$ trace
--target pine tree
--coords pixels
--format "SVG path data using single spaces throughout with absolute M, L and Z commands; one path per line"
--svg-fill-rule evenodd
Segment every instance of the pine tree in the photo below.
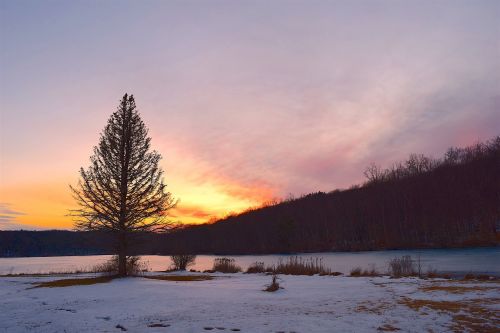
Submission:
M 117 109 L 111 116 L 90 159 L 91 165 L 86 169 L 80 168 L 80 179 L 76 187 L 69 186 L 80 209 L 71 210 L 70 215 L 76 217 L 75 223 L 76 229 L 91 231 L 98 230 L 109 231 L 116 235 L 117 252 L 119 260 L 118 275 L 127 276 L 127 267 L 126 262 L 128 246 L 131 235 L 136 232 L 161 230 L 169 225 L 165 217 L 167 211 L 175 206 L 175 202 L 171 194 L 165 190 L 162 177 L 163 171 L 158 164 L 162 156 L 156 151 L 150 151 L 150 139 L 148 135 L 148 130 L 139 115 L 133 95 L 124 94 Z

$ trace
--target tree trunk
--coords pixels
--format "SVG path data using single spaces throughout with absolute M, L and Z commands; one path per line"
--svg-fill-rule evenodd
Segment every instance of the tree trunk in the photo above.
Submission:
M 126 236 L 124 232 L 119 233 L 118 255 L 118 276 L 123 277 L 127 276 L 127 268 L 126 264 L 127 252 L 127 247 Z
M 126 262 L 127 247 L 126 240 L 126 218 L 128 183 L 128 166 L 130 158 L 130 117 L 125 101 L 124 104 L 124 110 L 126 110 L 123 118 L 122 131 L 120 150 L 120 163 L 121 167 L 120 188 L 120 210 L 119 225 L 120 229 L 119 242 L 119 276 L 123 277 L 127 275 Z

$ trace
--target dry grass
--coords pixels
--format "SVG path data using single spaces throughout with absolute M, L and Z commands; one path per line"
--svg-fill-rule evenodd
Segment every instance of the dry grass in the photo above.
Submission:
M 398 258 L 394 258 L 389 261 L 389 272 L 391 276 L 396 278 L 408 276 L 413 276 L 417 275 L 417 271 L 414 260 L 409 255 Z
M 350 276 L 355 277 L 360 277 L 362 272 L 362 269 L 360 267 L 356 267 L 356 268 L 351 269 L 350 274 Z
M 301 257 L 296 256 L 294 257 L 290 257 L 285 261 L 279 259 L 278 264 L 272 267 L 272 271 L 274 274 L 297 275 L 313 275 L 317 274 L 322 275 L 331 275 L 331 270 L 323 265 L 322 258 L 313 258 L 305 259 Z
M 237 265 L 236 264 L 234 259 L 227 258 L 223 257 L 224 258 L 215 258 L 214 260 L 213 267 L 213 271 L 225 273 L 236 273 L 241 272 L 241 267 Z
M 385 314 L 385 312 L 393 307 L 393 304 L 388 302 L 380 301 L 368 301 L 370 300 L 366 301 L 360 302 L 354 310 L 356 312 L 364 312 L 374 314 L 381 316 Z
M 486 333 L 499 332 L 498 327 L 500 327 L 500 313 L 484 306 L 493 302 L 498 302 L 498 299 L 481 299 L 466 301 L 446 301 L 424 300 L 417 300 L 405 298 L 399 303 L 403 304 L 416 311 L 425 308 L 440 312 L 448 313 L 452 315 L 453 323 L 450 329 L 454 332 L 482 332 Z
M 500 292 L 500 287 L 488 286 L 448 286 L 434 285 L 432 286 L 425 286 L 418 288 L 422 291 L 428 292 L 437 291 L 442 291 L 450 293 L 458 294 L 462 294 L 470 292 L 484 291 L 497 290 Z
M 264 262 L 254 262 L 248 267 L 246 273 L 253 274 L 258 273 L 262 273 L 266 272 L 266 268 L 265 267 Z
M 213 276 L 205 275 L 158 275 L 154 276 L 143 276 L 144 278 L 151 279 L 167 281 L 182 282 L 203 281 L 209 280 L 213 280 L 214 278 Z
M 103 276 L 101 277 L 88 278 L 72 279 L 67 279 L 57 280 L 39 283 L 34 283 L 37 285 L 32 288 L 44 288 L 65 287 L 76 286 L 87 285 L 91 285 L 101 283 L 106 283 L 111 281 L 114 278 L 110 276 Z
M 472 280 L 487 281 L 492 280 L 492 281 L 500 279 L 497 277 L 495 277 L 484 274 L 479 274 L 475 275 L 472 273 L 467 273 L 463 278 L 463 280 L 467 280 L 465 281 Z
M 374 277 L 381 276 L 381 274 L 376 270 L 375 266 L 372 265 L 369 269 L 365 269 L 363 270 L 359 267 L 353 268 L 350 272 L 350 276 L 355 277 Z
M 435 270 L 429 270 L 425 275 L 426 278 L 434 279 L 435 278 L 447 279 L 451 279 L 451 275 L 446 273 L 439 273 Z
M 264 291 L 269 292 L 274 292 L 280 289 L 280 286 L 278 282 L 278 278 L 277 275 L 273 275 L 271 284 L 267 286 L 264 290 Z
M 60 276 L 73 275 L 80 274 L 99 273 L 92 269 L 76 269 L 76 270 L 54 271 L 43 272 L 35 273 L 12 273 L 8 274 L 0 275 L 0 277 L 45 277 Z

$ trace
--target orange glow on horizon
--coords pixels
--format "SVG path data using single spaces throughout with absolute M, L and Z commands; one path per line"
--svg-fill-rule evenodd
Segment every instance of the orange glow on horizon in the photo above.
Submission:
M 239 184 L 235 181 L 224 181 L 220 179 L 206 180 L 203 184 L 190 184 L 177 179 L 169 184 L 169 189 L 175 198 L 180 199 L 178 206 L 168 212 L 169 220 L 186 224 L 196 224 L 205 223 L 224 216 L 229 213 L 243 211 L 248 208 L 262 204 L 272 198 L 272 191 L 266 188 L 248 187 Z M 55 180 L 50 183 L 37 183 L 33 184 L 3 187 L 0 191 L 0 202 L 9 203 L 9 208 L 23 214 L 15 216 L 12 222 L 27 230 L 35 228 L 50 229 L 73 229 L 73 220 L 68 214 L 70 210 L 76 207 L 68 186 L 71 182 L 65 182 L 61 180 Z

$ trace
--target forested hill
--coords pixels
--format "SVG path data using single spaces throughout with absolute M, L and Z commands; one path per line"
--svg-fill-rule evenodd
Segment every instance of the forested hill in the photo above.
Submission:
M 368 181 L 363 185 L 348 190 L 309 194 L 301 198 L 254 210 L 230 217 L 211 225 L 191 227 L 172 234 L 162 247 L 165 252 L 173 252 L 183 249 L 196 253 L 276 253 L 345 250 L 363 250 L 432 247 L 456 247 L 499 244 L 496 231 L 500 223 L 500 136 L 490 141 L 465 148 L 452 148 L 440 159 L 434 159 L 419 155 L 410 155 L 408 160 L 384 169 L 371 165 L 365 172 Z
M 188 227 L 166 234 L 142 234 L 132 251 L 138 254 L 168 254 L 181 252 L 230 254 L 275 253 L 345 250 L 364 250 L 433 247 L 454 247 L 498 245 L 500 224 L 500 136 L 488 142 L 465 148 L 451 148 L 442 159 L 433 159 L 420 155 L 410 155 L 409 159 L 385 169 L 372 165 L 364 172 L 368 179 L 365 184 L 346 190 L 312 194 L 231 216 L 212 224 Z M 2 231 L 0 235 L 0 256 L 70 255 L 112 253 L 113 243 L 110 235 L 97 232 L 90 233 L 62 231 L 30 232 L 24 231 Z

